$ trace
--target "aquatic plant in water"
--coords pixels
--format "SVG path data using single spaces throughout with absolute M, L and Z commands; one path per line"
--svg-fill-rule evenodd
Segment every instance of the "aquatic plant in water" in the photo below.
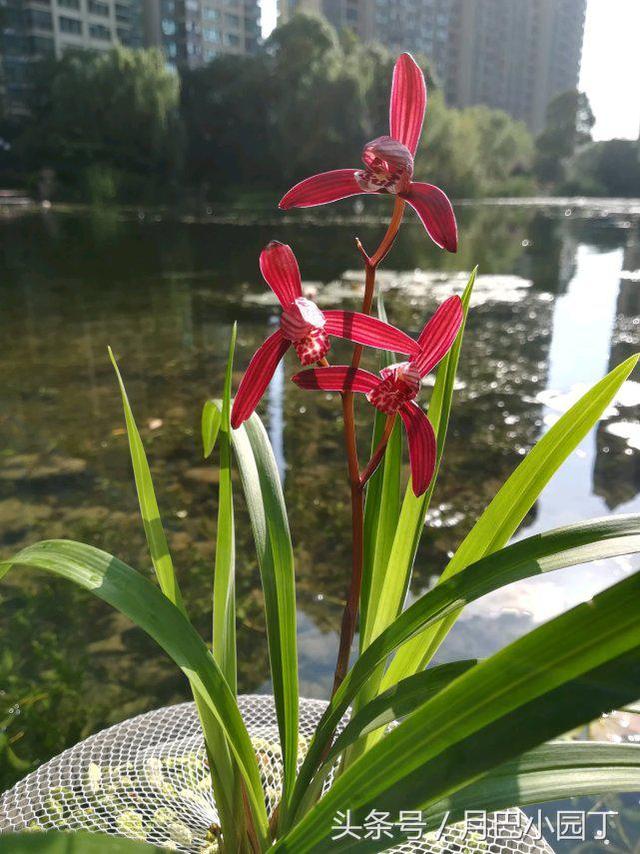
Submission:
M 377 318 L 371 317 L 378 267 L 391 249 L 409 201 L 438 245 L 454 252 L 458 235 L 451 205 L 441 189 L 412 182 L 413 158 L 423 121 L 427 92 L 422 72 L 406 53 L 396 63 L 391 97 L 390 134 L 365 146 L 363 171 L 340 170 L 303 181 L 284 197 L 281 207 L 316 205 L 361 192 L 391 194 L 395 204 L 387 231 L 372 255 L 358 242 L 365 269 L 361 312 L 323 311 L 303 296 L 297 261 L 289 247 L 271 242 L 260 256 L 261 271 L 283 307 L 280 328 L 257 351 L 233 401 L 231 385 L 236 332 L 233 326 L 222 399 L 206 401 L 201 419 L 205 457 L 219 447 L 220 469 L 211 644 L 200 637 L 189 620 L 165 535 L 145 453 L 117 366 L 140 509 L 159 588 L 115 557 L 87 544 L 45 540 L 0 563 L 0 577 L 14 567 L 32 567 L 68 578 L 120 610 L 153 637 L 184 672 L 191 686 L 202 728 L 219 822 L 211 828 L 210 847 L 232 852 L 380 851 L 404 840 L 398 823 L 379 836 L 334 835 L 335 816 L 351 814 L 355 826 L 374 812 L 419 811 L 428 828 L 459 820 L 467 810 L 492 810 L 603 791 L 625 791 L 640 786 L 640 745 L 575 743 L 558 737 L 610 710 L 628 706 L 640 696 L 640 572 L 537 628 L 489 658 L 434 666 L 432 658 L 463 608 L 488 592 L 538 574 L 640 550 L 640 517 L 621 516 L 585 521 L 509 543 L 545 485 L 599 419 L 636 364 L 637 356 L 616 367 L 570 408 L 535 445 L 491 501 L 444 568 L 435 587 L 406 604 L 413 563 L 442 464 L 457 367 L 476 273 L 472 273 L 464 292 L 445 301 L 415 340 L 387 323 L 381 298 Z M 294 555 L 283 495 L 269 439 L 255 409 L 278 363 L 292 345 L 305 368 L 293 378 L 302 388 L 336 391 L 341 395 L 352 518 L 352 558 L 332 695 L 311 740 L 300 741 Z M 264 748 L 249 736 L 237 702 L 235 580 L 234 459 L 251 521 L 263 588 L 271 672 L 280 743 L 266 746 L 281 762 L 276 808 L 267 810 L 263 782 Z M 354 393 L 364 393 L 375 410 L 368 463 L 361 467 L 354 409 Z M 354 342 L 348 365 L 329 365 L 329 336 Z M 384 350 L 379 377 L 360 368 L 363 345 Z M 398 414 L 405 425 L 409 446 L 410 478 L 400 502 L 403 470 Z M 417 401 L 422 377 L 438 366 L 427 415 Z M 168 794 L 157 819 L 183 833 Z M 124 815 L 117 830 L 130 835 L 133 817 Z M 360 655 L 349 663 L 357 628 Z M 98 792 L 105 769 L 93 769 Z M 395 351 L 409 357 L 399 363 Z

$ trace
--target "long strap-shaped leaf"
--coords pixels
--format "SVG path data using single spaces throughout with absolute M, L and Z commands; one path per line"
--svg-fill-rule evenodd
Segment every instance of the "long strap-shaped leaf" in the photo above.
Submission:
M 122 398 L 135 483 L 144 528 L 154 568 L 161 588 L 169 600 L 184 610 L 182 598 L 165 534 L 153 485 L 150 469 L 140 435 L 133 414 L 123 380 L 110 346 L 108 352 L 116 374 Z
M 153 638 L 183 671 L 222 728 L 242 774 L 258 833 L 262 843 L 266 844 L 268 831 L 265 804 L 255 753 L 234 696 L 215 661 L 189 620 L 159 589 L 130 567 L 108 553 L 88 545 L 64 540 L 50 540 L 29 546 L 7 561 L 0 563 L 0 579 L 14 566 L 25 566 L 42 570 L 67 579 L 86 589 L 124 614 Z
M 457 370 L 471 297 L 477 272 L 477 267 L 472 273 L 462 296 L 463 312 L 463 322 L 454 344 L 439 366 L 428 413 L 437 438 L 436 470 L 429 488 L 423 496 L 415 497 L 410 483 L 407 488 L 388 561 L 379 571 L 373 583 L 372 599 L 376 604 L 367 621 L 364 636 L 363 649 L 397 616 L 404 602 L 416 553 L 424 528 L 426 515 L 435 487 L 443 456 Z
M 369 622 L 368 617 L 370 599 L 375 605 L 380 594 L 381 577 L 387 564 L 393 543 L 400 512 L 400 491 L 402 472 L 402 432 L 400 420 L 396 418 L 396 423 L 389 438 L 382 462 L 367 484 L 365 500 L 363 532 L 364 536 L 363 567 L 360 600 L 359 633 L 360 649 L 364 649 L 367 643 Z M 385 414 L 376 409 L 371 444 L 371 454 L 375 451 L 383 434 L 387 418 Z M 380 366 L 385 367 L 397 362 L 396 354 L 382 350 L 380 357 Z M 382 293 L 378 292 L 378 318 L 387 323 L 387 316 Z
M 327 794 L 276 846 L 277 851 L 303 852 L 374 850 L 370 840 L 329 840 L 333 820 L 337 813 L 349 808 L 364 814 L 375 808 L 396 814 L 399 809 L 424 808 L 475 781 L 494 768 L 609 709 L 633 699 L 640 683 L 640 573 L 636 573 L 585 603 L 529 633 L 452 682 L 388 734 L 338 778 Z
M 498 768 L 448 797 L 431 805 L 426 811 L 424 818 L 429 827 L 439 826 L 446 817 L 447 822 L 463 819 L 467 810 L 483 809 L 488 812 L 507 808 L 517 804 L 521 806 L 583 795 L 599 795 L 603 792 L 627 792 L 640 790 L 640 745 L 584 742 L 574 742 L 564 740 L 545 744 Z
M 327 764 L 359 738 L 401 719 L 408 715 L 456 678 L 476 664 L 477 660 L 472 659 L 448 663 L 433 667 L 407 678 L 378 696 L 351 718 L 345 728 L 336 739 L 327 758 Z
M 637 363 L 639 356 L 634 356 L 622 363 L 596 384 L 565 413 L 538 442 L 509 478 L 488 506 L 456 552 L 441 576 L 441 582 L 451 577 L 471 563 L 500 548 L 508 542 L 551 477 L 597 422 Z M 384 688 L 425 667 L 455 621 L 457 614 L 452 614 L 441 626 L 433 627 L 414 639 L 397 653 L 382 681 Z
M 563 528 L 526 538 L 482 559 L 423 595 L 397 617 L 395 621 L 375 639 L 353 666 L 323 715 L 299 772 L 291 807 L 295 813 L 318 765 L 327 744 L 353 698 L 371 676 L 372 672 L 398 647 L 425 628 L 493 590 L 528 577 L 586 562 L 640 551 L 640 515 L 605 518 Z
M 165 854 L 167 849 L 134 840 L 103 833 L 75 832 L 59 832 L 49 830 L 45 833 L 40 832 L 4 833 L 0 834 L 0 854 Z
M 234 324 L 232 329 L 222 403 L 219 440 L 220 452 L 219 501 L 218 509 L 213 597 L 213 653 L 233 692 L 237 694 L 236 623 L 235 590 L 235 538 L 233 496 L 231 472 L 231 440 L 230 409 L 233 360 L 238 325 Z
M 123 380 L 114 356 L 109 347 L 109 355 L 115 371 L 121 392 L 134 477 L 144 529 L 155 572 L 162 591 L 170 601 L 186 613 L 160 514 L 146 453 L 134 417 Z M 221 728 L 205 702 L 194 690 L 194 698 L 203 729 L 210 766 L 213 787 L 224 838 L 232 845 L 232 840 L 243 838 L 243 817 L 234 802 L 234 795 L 237 785 L 237 774 Z M 226 667 L 227 658 L 224 647 L 217 660 L 223 659 Z M 229 684 L 234 687 L 235 662 Z
M 293 553 L 285 505 L 276 462 L 267 434 L 258 416 L 254 414 L 242 426 L 230 433 L 251 521 L 263 586 L 271 670 L 278 723 L 283 755 L 284 778 L 281 820 L 285 819 L 296 772 L 298 737 L 298 680 L 295 587 Z M 209 406 L 220 406 L 216 401 L 210 401 Z
M 391 548 L 382 564 L 378 559 L 375 565 L 377 571 L 372 582 L 371 601 L 376 603 L 367 617 L 361 640 L 362 650 L 397 616 L 404 604 L 419 543 L 424 531 L 426 515 L 434 492 L 445 446 L 456 375 L 471 298 L 477 272 L 476 267 L 472 273 L 462 296 L 463 322 L 454 344 L 439 366 L 428 413 L 437 438 L 436 468 L 431 484 L 423 496 L 415 497 L 410 482 L 407 487 Z M 371 700 L 379 692 L 385 671 L 380 667 L 371 677 L 355 699 L 354 707 L 356 711 Z M 363 743 L 347 753 L 344 760 L 346 765 L 366 749 L 371 739 L 366 739 Z

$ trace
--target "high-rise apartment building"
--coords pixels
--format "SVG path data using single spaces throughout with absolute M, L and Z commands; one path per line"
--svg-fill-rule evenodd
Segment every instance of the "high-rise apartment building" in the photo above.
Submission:
M 260 35 L 260 9 L 258 0 L 145 0 L 145 38 L 147 45 L 159 45 L 164 52 L 168 62 L 179 67 L 198 67 L 222 53 L 243 54 L 254 53 L 258 46 Z
M 245 54 L 256 52 L 260 37 L 260 13 L 259 0 L 0 0 L 0 108 L 10 115 L 17 116 L 25 112 L 30 78 L 29 69 L 33 62 L 47 55 L 61 56 L 66 49 L 75 48 L 98 50 L 110 48 L 117 44 L 134 47 L 157 46 L 162 49 L 169 64 L 178 67 L 198 67 L 221 53 Z
M 297 11 L 310 11 L 323 14 L 335 27 L 350 27 L 364 40 L 381 42 L 395 51 L 407 50 L 426 55 L 431 61 L 450 105 L 460 107 L 482 104 L 502 109 L 525 122 L 535 134 L 544 128 L 546 108 L 555 95 L 576 87 L 578 83 L 586 5 L 586 0 L 279 0 L 280 22 L 285 22 Z
M 503 109 L 516 118 L 524 121 L 534 133 L 544 130 L 547 106 L 556 95 L 578 86 L 586 6 L 586 0 L 473 0 L 463 0 L 456 41 L 458 66 L 453 78 L 451 100 L 457 107 L 481 103 Z
M 8 114 L 17 115 L 24 111 L 29 85 L 29 68 L 34 61 L 48 55 L 61 56 L 64 51 L 71 48 L 92 49 L 107 49 L 118 43 L 134 46 L 142 45 L 142 0 L 0 0 L 0 82 L 3 107 Z

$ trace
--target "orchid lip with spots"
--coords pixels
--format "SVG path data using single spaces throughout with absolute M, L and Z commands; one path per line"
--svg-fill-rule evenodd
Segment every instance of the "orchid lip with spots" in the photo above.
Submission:
M 233 405 L 231 423 L 234 428 L 240 426 L 254 411 L 279 363 L 289 348 L 293 347 L 302 365 L 306 366 L 322 361 L 330 350 L 330 336 L 345 338 L 357 344 L 413 355 L 419 352 L 419 344 L 402 331 L 374 317 L 357 312 L 337 310 L 322 310 L 313 302 L 302 295 L 301 276 L 295 255 L 290 247 L 273 240 L 260 254 L 260 269 L 265 280 L 280 302 L 282 311 L 279 328 L 256 351 L 242 380 Z
M 355 369 L 345 366 L 330 366 L 305 370 L 295 375 L 292 380 L 302 389 L 363 393 L 374 407 L 388 415 L 400 414 L 407 433 L 413 490 L 418 497 L 428 489 L 433 476 L 436 460 L 436 441 L 434 431 L 426 414 L 415 401 L 420 389 L 420 381 L 439 363 L 453 344 L 463 321 L 463 311 L 460 297 L 454 296 L 444 302 L 424 328 L 418 339 L 419 351 L 407 361 L 394 364 L 383 369 L 378 376 L 359 368 Z
M 311 207 L 336 201 L 360 194 L 391 194 L 400 197 L 413 207 L 433 241 L 440 247 L 452 252 L 457 252 L 458 237 L 456 220 L 450 200 L 441 189 L 431 184 L 413 181 L 414 160 L 423 125 L 427 101 L 427 91 L 423 73 L 410 54 L 406 53 L 400 56 L 395 65 L 390 100 L 390 132 L 373 140 L 365 145 L 362 156 L 365 169 L 340 169 L 318 174 L 303 180 L 288 191 L 280 202 L 280 208 Z

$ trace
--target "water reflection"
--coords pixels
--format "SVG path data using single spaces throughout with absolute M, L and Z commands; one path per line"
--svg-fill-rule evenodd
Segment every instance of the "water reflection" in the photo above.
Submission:
M 371 247 L 381 231 L 378 222 L 345 225 L 321 220 L 316 228 L 290 217 L 284 223 L 225 226 L 133 214 L 103 217 L 54 214 L 2 223 L 1 289 L 0 542 L 4 554 L 42 537 L 86 539 L 150 573 L 149 562 L 139 521 L 118 394 L 105 349 L 109 342 L 117 354 L 150 458 L 170 544 L 196 624 L 207 633 L 215 512 L 215 470 L 203 462 L 198 443 L 200 402 L 220 394 L 231 322 L 240 320 L 234 382 L 269 329 L 274 314 L 256 269 L 257 252 L 272 237 L 291 242 L 302 261 L 306 283 L 319 283 L 319 299 L 351 307 L 361 280 L 352 238 L 355 232 Z M 638 348 L 640 286 L 632 274 L 640 268 L 639 220 L 532 210 L 470 207 L 461 209 L 462 252 L 454 258 L 434 249 L 416 224 L 404 229 L 382 277 L 392 320 L 416 333 L 438 301 L 463 287 L 467 271 L 478 261 L 482 269 L 463 354 L 445 464 L 416 564 L 413 593 L 426 588 L 506 477 L 579 390 Z M 14 749 L 39 762 L 81 737 L 115 720 L 186 696 L 184 681 L 147 638 L 84 593 L 48 579 L 15 575 L 0 590 L 0 706 L 44 694 L 17 717 L 9 732 L 24 733 Z M 286 382 L 294 363 L 287 360 L 270 386 L 263 411 L 283 479 L 295 542 L 298 582 L 301 679 L 305 695 L 324 696 L 328 688 L 349 564 L 348 490 L 344 473 L 339 401 L 333 396 L 303 394 Z M 638 511 L 640 388 L 634 380 L 607 419 L 583 443 L 526 518 L 522 534 L 610 511 Z M 441 651 L 442 658 L 487 654 L 553 614 L 639 565 L 631 558 L 519 584 L 468 609 Z M 246 513 L 238 506 L 238 597 L 241 691 L 266 688 L 267 650 L 257 572 Z M 0 764 L 0 789 L 18 773 Z M 361 405 L 356 415 L 363 426 L 369 423 L 370 409 Z M 334 358 L 346 351 L 336 342 Z

